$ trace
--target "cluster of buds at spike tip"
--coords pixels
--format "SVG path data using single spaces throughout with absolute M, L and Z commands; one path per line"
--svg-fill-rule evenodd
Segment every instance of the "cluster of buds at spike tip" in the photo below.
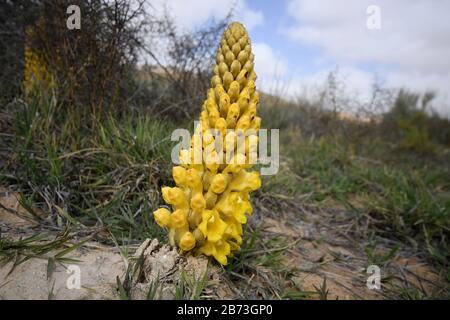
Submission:
M 165 201 L 173 210 L 161 208 L 154 212 L 156 224 L 169 229 L 169 242 L 185 251 L 212 256 L 222 265 L 227 265 L 227 258 L 240 249 L 243 231 L 242 225 L 247 222 L 247 215 L 253 214 L 249 193 L 261 187 L 261 181 L 258 172 L 250 170 L 256 156 L 258 138 L 257 134 L 262 120 L 255 114 L 260 97 L 255 86 L 254 58 L 249 37 L 242 23 L 233 22 L 224 32 L 216 56 L 216 61 L 209 91 L 201 112 L 199 124 L 195 129 L 192 139 L 191 148 L 180 152 L 180 166 L 174 166 L 172 172 L 176 187 L 162 187 L 162 194 Z M 196 155 L 200 151 L 200 161 L 196 160 Z

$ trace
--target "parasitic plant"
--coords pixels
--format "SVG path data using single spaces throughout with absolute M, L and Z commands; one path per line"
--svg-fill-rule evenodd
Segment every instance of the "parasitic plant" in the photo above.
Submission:
M 247 222 L 247 215 L 253 214 L 249 193 L 261 187 L 261 181 L 258 172 L 249 170 L 255 161 L 258 138 L 257 134 L 262 120 L 255 114 L 260 96 L 255 87 L 254 56 L 252 52 L 250 39 L 243 25 L 234 21 L 224 32 L 218 49 L 210 88 L 203 106 L 198 125 L 195 129 L 190 149 L 180 151 L 180 166 L 173 167 L 172 172 L 176 187 L 162 187 L 163 200 L 172 207 L 172 212 L 165 208 L 158 209 L 153 213 L 157 224 L 168 229 L 170 243 L 177 246 L 183 250 L 214 257 L 220 264 L 227 265 L 227 259 L 234 251 L 238 251 L 242 242 L 242 225 Z

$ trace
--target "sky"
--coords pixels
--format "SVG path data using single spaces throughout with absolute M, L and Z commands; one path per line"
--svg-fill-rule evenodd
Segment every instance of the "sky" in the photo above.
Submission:
M 258 76 L 257 85 L 261 90 L 290 98 L 311 93 L 324 83 L 330 71 L 338 70 L 339 78 L 345 82 L 345 92 L 362 100 L 369 99 L 375 80 L 384 87 L 396 89 L 405 88 L 421 92 L 432 89 L 438 95 L 432 107 L 443 115 L 450 116 L 450 1 L 446 0 L 291 0 L 159 0 L 160 3 L 166 3 L 180 30 L 193 30 L 212 18 L 221 19 L 234 7 L 234 19 L 244 23 L 249 33 L 255 55 L 255 70 Z

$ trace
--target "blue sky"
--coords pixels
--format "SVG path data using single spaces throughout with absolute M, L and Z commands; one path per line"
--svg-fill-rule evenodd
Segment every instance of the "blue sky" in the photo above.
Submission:
M 285 0 L 278 1 L 259 0 L 153 0 L 154 6 L 165 4 L 169 6 L 179 29 L 194 29 L 212 18 L 220 18 L 226 15 L 231 6 L 235 5 L 235 19 L 245 23 L 251 37 L 255 56 L 255 68 L 258 75 L 258 87 L 263 90 L 293 98 L 299 95 L 314 94 L 324 83 L 330 71 L 338 69 L 340 78 L 345 85 L 344 89 L 348 94 L 364 101 L 369 99 L 375 77 L 384 86 L 395 89 L 405 87 L 416 91 L 435 90 L 438 95 L 433 107 L 443 114 L 450 115 L 450 57 L 450 1 L 446 0 Z

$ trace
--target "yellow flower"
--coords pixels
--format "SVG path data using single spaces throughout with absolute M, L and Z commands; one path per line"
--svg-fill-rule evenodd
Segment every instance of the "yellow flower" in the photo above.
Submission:
M 177 187 L 169 188 L 171 187 L 163 187 L 162 190 L 163 199 L 169 204 L 176 206 L 185 206 L 186 200 L 183 190 Z
M 224 174 L 216 174 L 213 178 L 211 182 L 211 184 L 209 188 L 211 191 L 217 194 L 218 194 L 222 193 L 225 189 L 227 185 L 227 180 Z
M 255 86 L 254 58 L 249 37 L 242 23 L 233 22 L 224 32 L 217 51 L 214 72 L 199 118 L 201 124 L 195 128 L 190 148 L 179 152 L 181 166 L 173 166 L 172 173 L 176 188 L 162 187 L 163 200 L 174 208 L 172 214 L 166 209 L 159 209 L 154 212 L 155 221 L 161 226 L 169 228 L 169 240 L 172 245 L 177 245 L 183 250 L 214 257 L 219 263 L 225 265 L 234 251 L 240 250 L 243 230 L 242 225 L 247 222 L 247 216 L 253 213 L 249 193 L 261 187 L 261 181 L 258 172 L 248 171 L 254 162 L 258 144 L 257 132 L 261 125 L 261 119 L 257 115 L 257 106 L 259 102 L 259 95 Z M 221 145 L 224 152 L 215 149 L 216 145 Z M 245 145 L 239 142 L 241 138 L 245 138 Z M 197 143 L 203 148 L 198 153 Z
M 153 213 L 155 220 L 159 226 L 164 227 L 169 227 L 171 224 L 171 216 L 170 211 L 164 208 L 159 208 L 161 209 L 158 209 Z
M 188 251 L 194 248 L 196 243 L 196 241 L 192 233 L 191 232 L 187 232 L 181 237 L 180 244 L 180 248 L 185 251 Z
M 172 168 L 172 173 L 175 183 L 180 186 L 184 187 L 186 183 L 186 169 L 181 166 L 176 166 Z
M 242 192 L 248 192 L 256 190 L 260 188 L 261 186 L 261 181 L 258 172 L 248 172 L 244 170 L 239 171 L 241 172 L 236 173 L 233 180 L 231 181 L 229 186 L 230 190 Z
M 217 203 L 215 208 L 226 217 L 233 217 L 239 222 L 243 224 L 247 223 L 246 213 L 249 213 L 253 210 L 249 201 L 244 201 L 241 197 L 240 193 L 236 192 L 228 192 L 221 196 Z
M 191 199 L 191 209 L 197 212 L 202 212 L 203 210 L 206 206 L 206 202 L 204 197 L 202 193 L 201 192 L 197 192 Z
M 242 235 L 243 231 L 242 228 L 242 224 L 234 219 L 233 217 L 225 217 L 223 221 L 227 224 L 227 228 L 224 233 L 227 237 L 235 240 L 237 245 L 240 245 L 242 242 Z
M 199 248 L 199 252 L 204 254 L 208 256 L 213 256 L 220 264 L 225 265 L 227 264 L 227 257 L 231 252 L 230 244 L 228 242 L 224 241 L 213 242 L 207 241 L 203 246 Z
M 170 217 L 171 219 L 171 225 L 176 228 L 182 228 L 186 226 L 187 224 L 187 219 L 185 211 L 179 209 L 175 211 L 174 211 Z

